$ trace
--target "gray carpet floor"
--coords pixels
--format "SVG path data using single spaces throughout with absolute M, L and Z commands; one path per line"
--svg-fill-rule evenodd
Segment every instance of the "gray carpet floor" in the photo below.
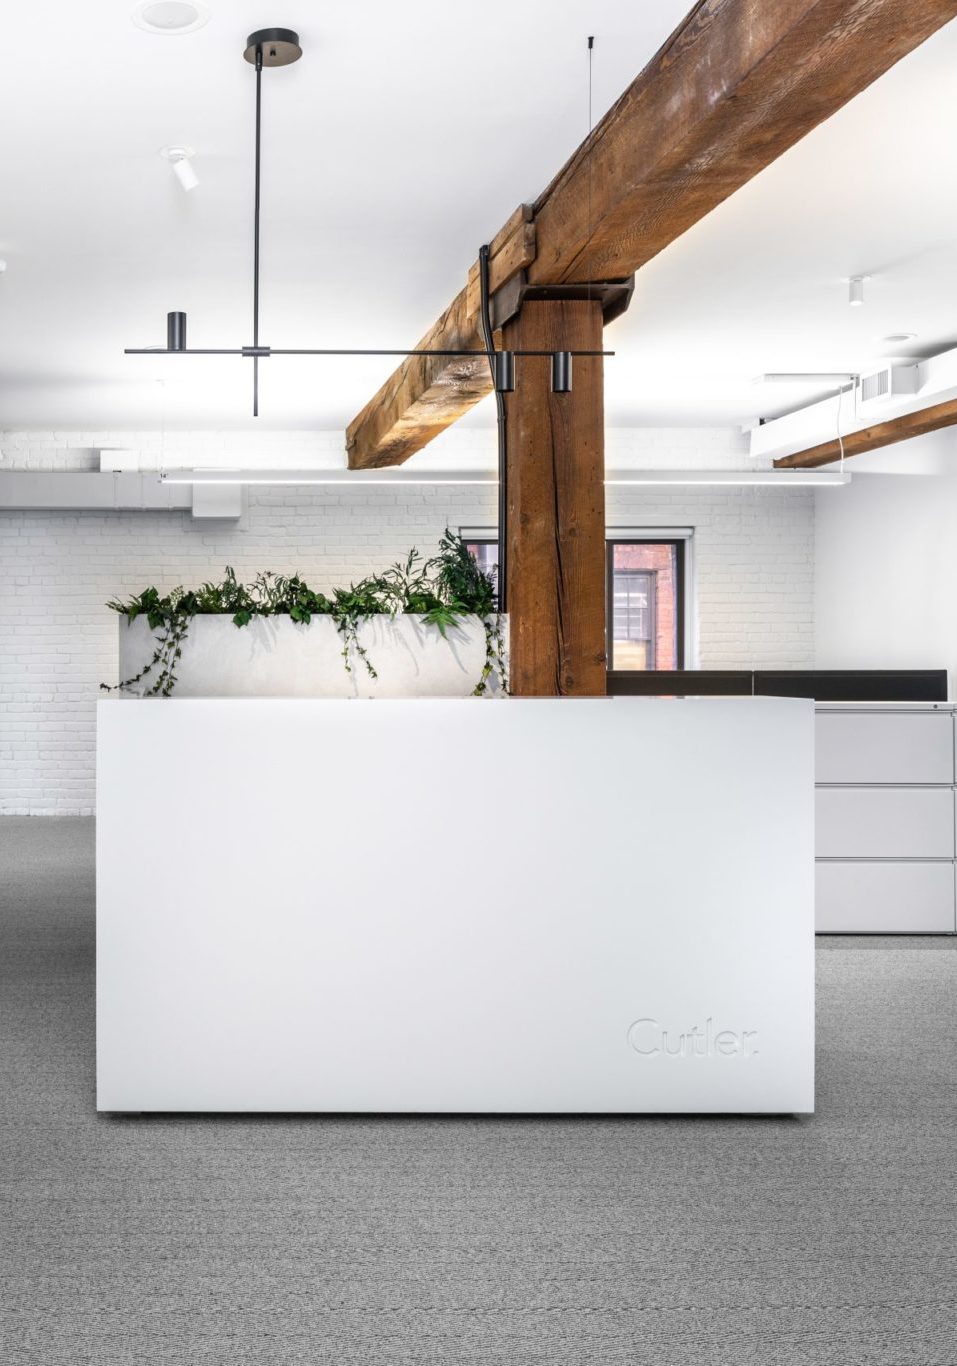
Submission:
M 142 1363 L 483 1363 L 618 1366 L 953 1366 L 957 1358 L 957 968 L 954 940 L 828 940 L 819 950 L 819 1113 L 808 1119 L 532 1119 L 231 1117 L 98 1117 L 94 1111 L 93 896 L 92 826 L 88 820 L 0 819 L 0 1360 L 13 1366 Z

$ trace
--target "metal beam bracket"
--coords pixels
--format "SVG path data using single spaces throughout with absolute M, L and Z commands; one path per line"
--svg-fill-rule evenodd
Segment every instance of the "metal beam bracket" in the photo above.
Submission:
M 566 283 L 554 285 L 529 285 L 526 270 L 522 269 L 491 296 L 490 305 L 492 327 L 497 331 L 519 314 L 525 300 L 580 300 L 593 299 L 601 303 L 604 321 L 606 325 L 624 313 L 630 304 L 634 290 L 635 278 L 634 274 L 622 279 L 590 283 Z

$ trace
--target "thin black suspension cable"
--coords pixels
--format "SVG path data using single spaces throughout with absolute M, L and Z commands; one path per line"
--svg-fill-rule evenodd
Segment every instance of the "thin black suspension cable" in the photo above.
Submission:
M 588 102 L 587 118 L 589 139 L 593 130 L 593 59 L 595 39 L 593 35 L 587 38 L 588 84 Z M 592 176 L 593 156 L 589 155 L 588 160 L 588 174 L 587 189 L 589 234 L 593 229 L 592 186 Z M 591 272 L 589 272 L 588 289 L 588 302 L 591 303 Z
M 497 415 L 498 470 L 498 529 L 497 605 L 500 612 L 507 612 L 507 547 L 506 524 L 508 505 L 507 480 L 507 414 L 505 394 L 496 387 L 495 392 Z M 481 316 L 482 330 L 493 383 L 495 385 L 495 351 L 490 309 L 489 245 L 484 244 L 479 251 L 481 298 Z
M 260 280 L 260 200 L 261 178 L 261 91 L 263 60 L 262 47 L 258 45 L 256 52 L 255 165 L 254 188 L 254 268 L 253 291 L 253 347 L 259 348 L 259 302 Z M 258 417 L 258 400 L 259 356 L 253 356 L 253 416 Z

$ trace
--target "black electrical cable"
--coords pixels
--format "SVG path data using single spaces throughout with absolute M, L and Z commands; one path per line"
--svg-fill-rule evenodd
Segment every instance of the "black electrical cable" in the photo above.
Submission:
M 497 415 L 498 467 L 498 532 L 497 605 L 500 612 L 507 612 L 507 547 L 506 526 L 508 506 L 507 485 L 507 414 L 505 394 L 496 387 L 495 394 Z M 490 250 L 488 244 L 481 246 L 479 254 L 481 297 L 481 323 L 493 384 L 495 383 L 495 351 L 490 309 L 489 263 Z

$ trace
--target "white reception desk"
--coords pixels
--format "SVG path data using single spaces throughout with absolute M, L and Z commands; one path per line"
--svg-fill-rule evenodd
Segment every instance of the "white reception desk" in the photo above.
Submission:
M 799 699 L 593 699 L 589 700 L 110 700 L 98 704 L 97 1039 L 98 1108 L 105 1111 L 640 1112 L 810 1112 L 813 1108 L 813 704 Z

